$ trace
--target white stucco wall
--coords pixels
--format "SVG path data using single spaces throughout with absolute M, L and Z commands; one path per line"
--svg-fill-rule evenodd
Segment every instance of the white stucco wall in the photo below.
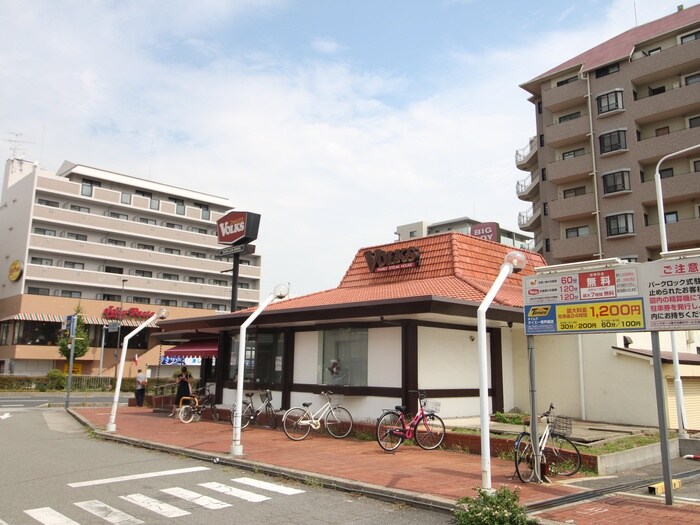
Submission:
M 318 369 L 318 344 L 319 336 L 316 330 L 311 332 L 297 332 L 295 335 L 293 381 L 294 383 L 315 384 L 317 380 Z
M 368 386 L 383 387 L 400 387 L 402 375 L 401 342 L 401 327 L 396 327 L 369 329 L 368 334 Z

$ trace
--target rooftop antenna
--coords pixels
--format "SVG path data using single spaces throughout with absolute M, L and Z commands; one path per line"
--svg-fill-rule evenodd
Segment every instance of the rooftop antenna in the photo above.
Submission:
M 18 145 L 23 144 L 29 144 L 33 142 L 21 140 L 23 133 L 7 132 L 5 133 L 10 136 L 7 140 L 10 145 L 10 159 L 23 159 L 26 152 L 26 150 Z

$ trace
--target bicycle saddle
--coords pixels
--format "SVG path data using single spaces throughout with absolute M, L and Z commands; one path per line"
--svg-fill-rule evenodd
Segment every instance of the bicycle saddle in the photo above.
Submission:
M 306 402 L 302 403 L 302 407 L 303 405 L 306 409 L 307 408 L 312 405 L 312 402 Z
M 408 413 L 407 412 L 407 406 L 395 406 L 395 409 L 400 412 L 404 414 Z

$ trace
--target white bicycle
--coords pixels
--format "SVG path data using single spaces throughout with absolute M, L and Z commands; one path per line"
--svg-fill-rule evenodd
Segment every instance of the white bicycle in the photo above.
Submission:
M 283 429 L 288 438 L 297 441 L 303 440 L 309 433 L 311 429 L 318 430 L 323 422 L 326 429 L 330 435 L 338 439 L 343 438 L 350 434 L 353 426 L 353 420 L 349 411 L 340 405 L 340 399 L 333 399 L 333 392 L 320 392 L 326 398 L 326 402 L 317 412 L 313 413 L 309 410 L 312 402 L 302 403 L 302 407 L 293 407 L 286 411 L 283 417 Z

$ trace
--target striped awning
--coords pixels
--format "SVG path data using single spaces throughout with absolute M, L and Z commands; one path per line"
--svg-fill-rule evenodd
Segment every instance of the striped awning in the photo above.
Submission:
M 190 341 L 164 351 L 164 356 L 169 357 L 199 357 L 208 358 L 217 357 L 218 351 L 218 340 L 204 340 L 200 341 Z
M 59 323 L 63 321 L 62 316 L 55 314 L 33 313 L 28 313 L 22 312 L 8 316 L 1 319 L 2 321 L 13 320 L 33 321 L 44 322 L 57 322 Z

